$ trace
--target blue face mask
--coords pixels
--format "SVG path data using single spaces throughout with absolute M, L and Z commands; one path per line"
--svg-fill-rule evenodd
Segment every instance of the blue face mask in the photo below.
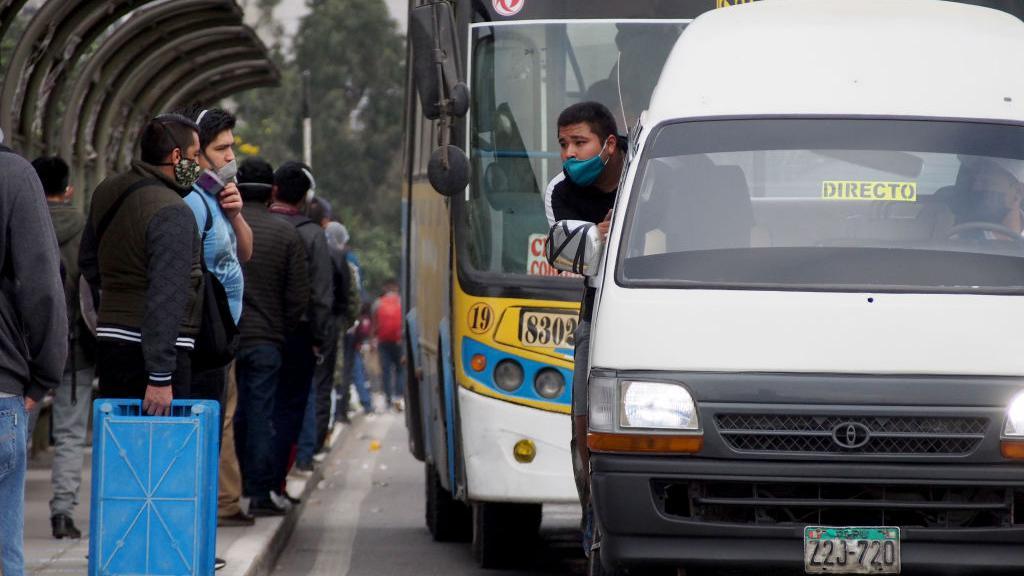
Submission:
M 579 186 L 584 187 L 592 185 L 600 176 L 603 172 L 608 161 L 602 158 L 600 151 L 599 154 L 587 160 L 579 160 L 574 157 L 568 158 L 563 165 L 563 170 L 566 176 L 570 181 Z M 602 153 L 605 147 L 602 147 Z

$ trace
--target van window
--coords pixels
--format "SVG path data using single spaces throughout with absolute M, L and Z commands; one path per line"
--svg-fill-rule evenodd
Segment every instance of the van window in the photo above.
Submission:
M 1024 127 L 1012 125 L 914 120 L 813 119 L 753 119 L 669 124 L 656 130 L 640 163 L 631 197 L 618 273 L 622 281 L 650 285 L 727 285 L 779 288 L 1011 291 L 1024 289 L 1024 147 Z

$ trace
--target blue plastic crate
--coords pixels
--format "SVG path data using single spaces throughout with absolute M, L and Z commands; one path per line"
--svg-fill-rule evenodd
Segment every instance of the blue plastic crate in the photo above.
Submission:
M 142 575 L 179 576 L 209 576 L 213 574 L 216 540 L 220 406 L 216 401 L 173 401 L 170 416 L 156 417 L 143 415 L 140 400 L 98 399 L 94 402 L 94 423 L 89 555 L 89 576 Z

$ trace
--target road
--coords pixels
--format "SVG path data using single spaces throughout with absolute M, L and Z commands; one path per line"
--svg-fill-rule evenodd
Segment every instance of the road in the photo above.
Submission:
M 587 568 L 578 543 L 579 510 L 573 507 L 552 507 L 546 510 L 541 530 L 541 542 L 524 557 L 523 566 L 515 571 L 482 570 L 475 564 L 468 543 L 434 543 L 424 523 L 424 466 L 408 453 L 403 416 L 394 414 L 383 414 L 356 422 L 324 463 L 323 480 L 309 498 L 295 531 L 273 574 L 277 576 L 429 576 L 438 575 L 521 576 L 543 574 L 584 574 Z

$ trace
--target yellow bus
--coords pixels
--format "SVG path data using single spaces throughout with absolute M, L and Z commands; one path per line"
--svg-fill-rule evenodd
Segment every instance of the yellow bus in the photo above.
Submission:
M 407 422 L 411 452 L 425 464 L 427 525 L 436 540 L 472 540 L 475 557 L 485 568 L 503 565 L 538 532 L 543 503 L 578 503 L 569 448 L 573 340 L 583 283 L 580 278 L 562 276 L 548 265 L 544 255 L 548 229 L 543 196 L 549 180 L 562 170 L 555 125 L 558 114 L 568 105 L 585 100 L 600 100 L 616 113 L 622 134 L 647 103 L 668 52 L 689 20 L 717 5 L 716 1 L 613 0 L 552 2 L 544 0 L 463 0 L 440 2 L 451 15 L 450 69 L 469 87 L 468 114 L 442 118 L 450 132 L 428 117 L 434 102 L 422 102 L 414 62 L 435 46 L 416 42 L 417 10 L 433 9 L 412 0 L 403 211 L 403 292 L 407 315 Z M 428 168 L 439 142 L 456 145 L 468 171 L 468 184 L 439 195 L 428 182 Z M 450 32 L 436 13 L 426 18 L 427 36 Z

